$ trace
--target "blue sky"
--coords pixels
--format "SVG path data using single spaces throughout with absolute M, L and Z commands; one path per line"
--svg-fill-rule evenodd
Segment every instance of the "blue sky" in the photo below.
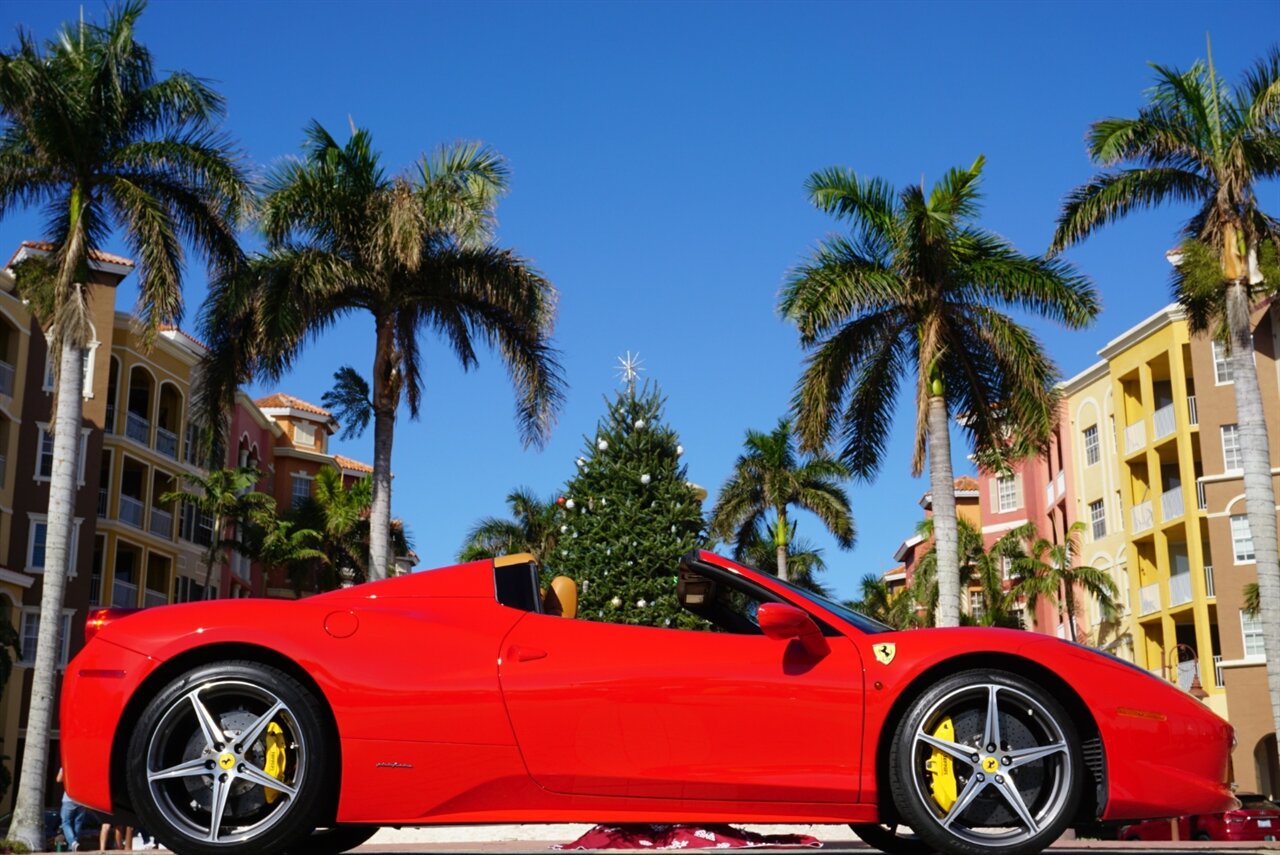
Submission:
M 1082 139 L 1091 120 L 1135 113 L 1151 80 L 1149 60 L 1185 68 L 1203 55 L 1209 29 L 1219 72 L 1233 80 L 1275 40 L 1275 6 L 1265 3 L 625 3 L 152 2 L 139 29 L 162 69 L 184 69 L 212 80 L 229 101 L 226 128 L 260 167 L 297 152 L 305 124 L 315 118 L 344 139 L 348 118 L 369 129 L 393 172 L 440 142 L 479 138 L 505 154 L 513 170 L 512 192 L 500 207 L 500 242 L 533 259 L 561 291 L 557 334 L 570 394 L 545 450 L 522 449 L 512 421 L 513 397 L 504 370 L 490 354 L 467 376 L 443 347 L 428 345 L 423 419 L 397 424 L 393 510 L 408 522 L 426 567 L 451 561 L 468 526 L 480 516 L 505 512 L 503 496 L 517 485 L 557 494 L 617 382 L 617 357 L 637 350 L 668 398 L 667 418 L 681 435 L 691 478 L 715 492 L 728 475 L 747 428 L 769 429 L 786 410 L 802 359 L 795 332 L 776 315 L 776 295 L 788 269 L 837 225 L 810 207 L 801 188 L 810 171 L 837 164 L 901 184 L 926 180 L 986 154 L 984 224 L 1031 254 L 1044 251 L 1063 194 L 1092 174 Z M 1168 302 L 1168 267 L 1163 257 L 1187 211 L 1171 209 L 1136 216 L 1101 233 L 1068 254 L 1100 289 L 1105 309 L 1094 327 L 1081 333 L 1034 325 L 1067 377 L 1091 363 L 1099 346 Z M 826 547 L 827 583 L 851 598 L 862 575 L 890 567 L 894 549 L 917 521 L 926 480 L 910 478 L 911 411 L 901 408 L 883 470 L 875 482 L 850 485 L 859 538 L 852 552 L 840 552 L 812 518 L 801 518 L 800 532 Z M 367 374 L 372 361 L 372 322 L 356 315 L 313 344 L 295 374 L 254 392 L 286 391 L 317 403 L 340 365 L 351 363 Z M 43 38 L 80 13 L 78 2 L 0 2 L 0 44 L 12 47 L 19 23 Z M 13 213 L 0 222 L 0 245 L 40 236 L 40 217 Z M 196 264 L 187 277 L 188 327 L 204 297 L 203 271 Z M 372 434 L 334 448 L 370 461 Z M 1273 185 L 1261 197 L 1272 214 L 1279 208 Z M 957 474 L 971 468 L 957 445 Z M 100 18 L 103 7 L 89 2 L 85 15 Z M 137 293 L 125 286 L 122 306 Z

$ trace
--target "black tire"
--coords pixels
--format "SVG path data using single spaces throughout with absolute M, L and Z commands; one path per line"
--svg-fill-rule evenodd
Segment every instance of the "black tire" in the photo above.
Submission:
M 235 661 L 198 666 L 170 682 L 146 706 L 129 741 L 126 775 L 132 805 L 142 825 L 178 855 L 254 855 L 281 852 L 304 842 L 319 823 L 326 822 L 323 808 L 333 803 L 333 781 L 325 780 L 333 750 L 321 702 L 294 678 L 276 668 L 249 661 Z M 270 750 L 284 761 L 278 778 L 265 771 Z
M 380 830 L 381 826 L 355 825 L 347 825 L 316 829 L 301 843 L 289 850 L 285 855 L 340 855 L 358 847 L 369 840 Z
M 1074 819 L 1081 795 L 1083 770 L 1078 737 L 1068 714 L 1050 694 L 1020 676 L 1004 671 L 972 670 L 949 676 L 923 693 L 911 706 L 892 739 L 890 759 L 890 787 L 897 813 L 926 843 L 949 855 L 1028 855 L 1040 852 L 1058 838 Z M 927 766 L 936 754 L 951 761 L 950 781 L 941 769 L 936 776 Z M 949 720 L 954 733 L 949 739 L 934 736 Z M 955 783 L 955 795 L 934 792 L 933 786 L 945 791 L 947 783 Z
M 850 828 L 857 834 L 860 840 L 888 855 L 932 855 L 936 852 L 935 848 L 924 841 L 910 829 L 904 826 L 884 824 L 864 823 L 866 824 L 850 824 Z

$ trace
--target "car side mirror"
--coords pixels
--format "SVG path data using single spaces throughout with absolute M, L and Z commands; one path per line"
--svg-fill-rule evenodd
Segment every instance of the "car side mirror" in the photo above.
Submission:
M 762 603 L 757 609 L 757 622 L 765 636 L 779 640 L 799 639 L 808 653 L 816 657 L 825 656 L 830 650 L 829 645 L 811 616 L 795 606 L 781 603 Z

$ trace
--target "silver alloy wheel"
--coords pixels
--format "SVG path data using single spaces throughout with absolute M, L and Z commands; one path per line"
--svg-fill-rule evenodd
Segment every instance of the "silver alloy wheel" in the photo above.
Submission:
M 305 737 L 296 715 L 275 693 L 257 684 L 241 680 L 213 680 L 195 686 L 172 701 L 152 732 L 147 748 L 146 776 L 153 802 L 173 828 L 194 840 L 217 844 L 236 843 L 257 837 L 289 814 L 307 773 L 308 752 Z M 270 724 L 279 726 L 286 766 L 281 780 L 265 771 Z
M 1031 695 L 1010 685 L 981 683 L 958 688 L 935 701 L 925 713 L 912 737 L 912 784 L 921 803 L 927 805 L 945 833 L 978 846 L 1010 847 L 1028 841 L 1061 817 L 1075 787 L 1075 769 L 1069 740 L 1054 716 Z M 930 784 L 932 774 L 926 765 L 936 750 L 951 758 L 958 790 L 954 803 L 944 809 L 935 799 Z M 944 718 L 952 718 L 955 729 L 955 742 L 934 735 Z

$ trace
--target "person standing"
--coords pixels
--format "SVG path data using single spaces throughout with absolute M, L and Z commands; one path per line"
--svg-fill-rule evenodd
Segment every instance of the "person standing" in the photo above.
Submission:
M 69 851 L 77 851 L 79 847 L 79 838 L 88 815 L 88 809 L 71 799 L 65 790 L 64 771 L 60 766 L 56 778 L 57 782 L 64 785 L 64 791 L 60 811 L 61 830 Z

